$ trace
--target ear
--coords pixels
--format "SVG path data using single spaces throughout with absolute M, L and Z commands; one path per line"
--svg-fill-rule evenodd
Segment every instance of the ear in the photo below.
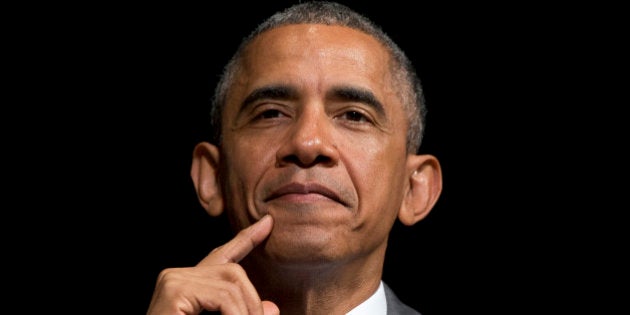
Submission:
M 426 217 L 437 201 L 442 191 L 442 172 L 440 164 L 435 156 L 426 155 L 408 155 L 407 162 L 407 174 L 409 182 L 398 217 L 402 223 L 409 226 L 414 224 Z
M 201 142 L 194 147 L 191 169 L 191 175 L 198 198 L 203 208 L 212 216 L 219 216 L 223 211 L 223 200 L 218 179 L 219 161 L 220 157 L 218 147 L 207 142 Z

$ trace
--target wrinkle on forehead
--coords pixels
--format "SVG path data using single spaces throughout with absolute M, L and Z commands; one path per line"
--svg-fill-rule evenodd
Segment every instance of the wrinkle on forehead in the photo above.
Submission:
M 244 71 L 239 79 L 239 83 L 245 85 L 254 84 L 248 80 L 274 77 L 277 82 L 287 81 L 300 82 L 306 84 L 309 79 L 347 79 L 362 85 L 377 87 L 387 93 L 391 93 L 393 89 L 389 64 L 389 54 L 383 45 L 371 36 L 357 30 L 346 27 L 315 24 L 299 24 L 297 25 L 287 25 L 269 30 L 259 35 L 246 50 L 243 66 Z
M 281 61 L 291 57 L 295 58 L 307 56 L 311 59 L 315 56 L 321 57 L 317 61 L 330 63 L 336 60 L 343 59 L 344 62 L 348 62 L 374 70 L 382 71 L 387 69 L 376 69 L 380 67 L 387 66 L 389 55 L 383 46 L 375 39 L 369 35 L 349 27 L 314 24 L 301 24 L 297 25 L 287 25 L 266 31 L 258 36 L 250 45 L 247 50 L 249 59 L 254 56 L 258 58 L 270 58 L 267 60 Z

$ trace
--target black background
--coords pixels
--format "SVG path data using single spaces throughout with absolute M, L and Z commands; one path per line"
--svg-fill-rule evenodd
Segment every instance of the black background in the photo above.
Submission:
M 207 138 L 209 99 L 219 74 L 243 36 L 269 15 L 296 1 L 276 1 L 255 4 L 235 2 L 214 5 L 160 4 L 55 8 L 56 15 L 47 15 L 44 7 L 38 11 L 46 22 L 31 28 L 36 44 L 27 56 L 43 66 L 25 75 L 33 80 L 30 92 L 44 96 L 33 122 L 42 129 L 27 143 L 30 167 L 42 174 L 25 179 L 28 184 L 46 188 L 23 198 L 45 197 L 47 205 L 24 198 L 22 203 L 46 213 L 31 221 L 40 225 L 36 246 L 48 259 L 34 258 L 31 262 L 51 264 L 42 290 L 53 296 L 63 286 L 71 286 L 56 302 L 84 314 L 111 310 L 124 314 L 145 313 L 158 272 L 165 267 L 191 266 L 229 237 L 223 218 L 210 218 L 199 205 L 188 173 L 194 144 Z M 422 152 L 436 155 L 442 163 L 445 190 L 430 215 L 413 227 L 394 226 L 383 277 L 403 301 L 427 315 L 467 312 L 494 313 L 516 313 L 539 309 L 540 305 L 556 301 L 558 282 L 567 278 L 561 264 L 550 257 L 564 250 L 559 239 L 538 239 L 547 233 L 555 216 L 547 213 L 563 202 L 557 198 L 556 174 L 546 172 L 548 165 L 561 166 L 564 160 L 551 154 L 566 133 L 548 134 L 549 125 L 557 122 L 563 104 L 551 89 L 563 89 L 553 80 L 564 67 L 563 50 L 557 50 L 559 41 L 566 40 L 565 28 L 556 26 L 559 11 L 545 6 L 487 6 L 477 3 L 434 3 L 342 1 L 375 21 L 405 50 L 417 69 L 424 86 L 429 113 Z M 541 269 L 552 272 L 553 277 L 543 277 Z

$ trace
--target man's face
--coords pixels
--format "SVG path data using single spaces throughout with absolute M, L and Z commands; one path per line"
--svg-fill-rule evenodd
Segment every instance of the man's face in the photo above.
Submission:
M 376 40 L 358 31 L 343 27 L 305 24 L 280 27 L 262 34 L 248 48 L 243 68 L 229 94 L 223 117 L 221 168 L 222 188 L 229 217 L 242 229 L 268 213 L 274 218 L 273 230 L 264 247 L 264 252 L 278 261 L 311 263 L 363 256 L 375 252 L 384 253 L 388 234 L 397 216 L 408 180 L 406 164 L 406 143 L 407 119 L 392 83 L 386 51 Z

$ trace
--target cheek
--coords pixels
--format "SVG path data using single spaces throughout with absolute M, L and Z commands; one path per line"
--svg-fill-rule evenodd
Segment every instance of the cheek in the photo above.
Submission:
M 361 207 L 375 207 L 374 212 L 381 212 L 386 211 L 397 212 L 402 195 L 404 180 L 404 173 L 406 162 L 406 152 L 398 146 L 381 145 L 363 146 L 362 149 L 352 154 L 353 158 L 348 158 L 348 165 L 349 171 L 358 193 Z
M 259 146 L 253 145 L 243 144 L 241 145 L 235 145 L 232 151 L 231 157 L 229 157 L 231 162 L 235 166 L 231 171 L 238 172 L 248 174 L 254 172 L 258 169 L 263 162 L 264 155 L 266 154 L 265 150 L 260 150 Z
M 354 154 L 358 162 L 352 165 L 352 171 L 357 178 L 353 179 L 357 187 L 362 215 L 371 217 L 374 224 L 385 227 L 390 225 L 396 218 L 402 202 L 402 197 L 404 193 L 406 162 L 407 157 L 405 136 L 400 128 L 394 130 L 390 133 L 379 134 L 379 136 L 370 138 L 366 144 L 361 146 L 361 151 Z
M 275 156 L 272 150 L 266 145 L 261 145 L 259 142 L 253 143 L 242 141 L 237 144 L 229 148 L 225 148 L 225 153 L 224 160 L 228 168 L 226 173 L 229 174 L 228 182 L 231 188 L 244 189 L 251 191 L 266 169 L 270 165 L 274 165 Z
M 370 152 L 375 154 L 359 155 L 349 170 L 359 198 L 359 209 L 357 209 L 358 221 L 358 231 L 361 236 L 363 244 L 380 244 L 386 240 L 390 230 L 397 218 L 402 201 L 403 190 L 404 159 L 394 158 L 394 163 L 392 155 L 383 152 Z M 393 155 L 400 155 L 398 152 Z
M 268 147 L 247 143 L 243 141 L 236 145 L 224 146 L 222 159 L 223 163 L 223 173 L 225 176 L 222 180 L 222 185 L 224 192 L 225 207 L 229 209 L 227 212 L 234 227 L 239 230 L 248 226 L 252 223 L 252 216 L 256 214 L 255 207 L 255 194 L 256 188 L 269 165 L 273 166 L 274 161 L 269 162 L 270 157 L 275 159 L 275 156 Z M 226 143 L 237 143 L 234 141 Z

